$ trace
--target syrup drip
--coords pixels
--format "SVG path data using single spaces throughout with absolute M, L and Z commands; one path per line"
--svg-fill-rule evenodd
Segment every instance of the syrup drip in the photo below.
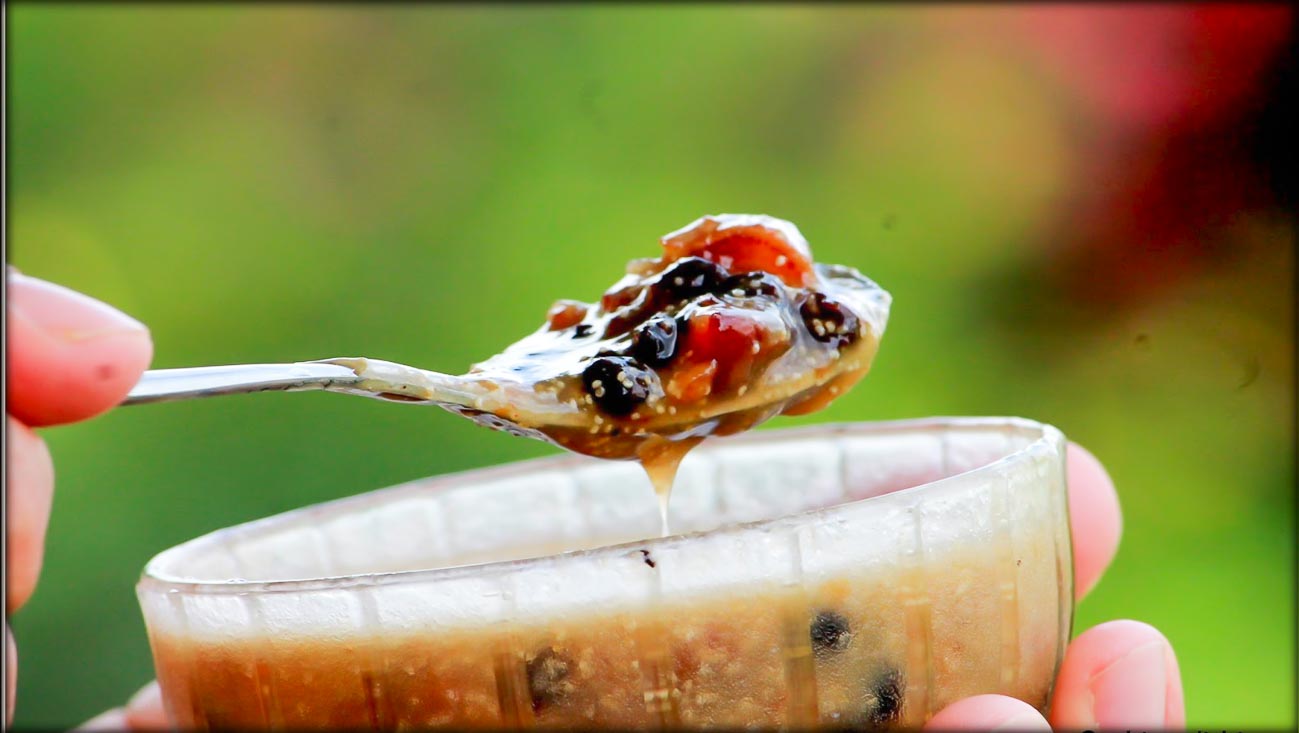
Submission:
M 669 501 L 681 461 L 690 450 L 704 439 L 700 437 L 674 441 L 656 436 L 645 443 L 638 452 L 638 459 L 646 473 L 655 492 L 660 516 L 660 536 L 665 537 L 670 535 L 669 516 Z

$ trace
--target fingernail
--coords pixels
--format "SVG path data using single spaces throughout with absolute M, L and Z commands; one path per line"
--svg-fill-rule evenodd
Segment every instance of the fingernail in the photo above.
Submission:
M 989 729 L 993 731 L 1050 731 L 1051 727 L 1044 717 L 1035 711 L 1018 711 L 1002 722 Z
M 165 730 L 171 727 L 165 708 L 159 684 L 156 680 L 141 688 L 130 700 L 125 710 L 127 720 L 132 730 Z
M 73 730 L 76 733 L 98 731 L 122 731 L 129 730 L 129 726 L 122 708 L 113 708 L 87 721 Z
M 133 695 L 127 705 L 128 709 L 154 706 L 161 702 L 161 692 L 158 682 L 155 680 L 145 685 Z
M 1158 729 L 1166 727 L 1165 717 L 1167 688 L 1166 642 L 1159 640 L 1137 647 L 1115 661 L 1093 676 L 1088 686 L 1092 693 L 1094 718 L 1101 729 Z
M 11 317 L 20 318 L 53 337 L 66 343 L 81 342 L 107 334 L 136 333 L 147 333 L 147 329 L 143 324 L 119 310 L 91 297 L 59 285 L 10 271 L 8 282 L 8 309 Z

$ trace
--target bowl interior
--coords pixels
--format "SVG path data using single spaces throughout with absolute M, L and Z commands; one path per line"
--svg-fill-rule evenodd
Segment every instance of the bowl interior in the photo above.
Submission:
M 295 511 L 213 533 L 164 552 L 150 563 L 145 577 L 163 581 L 205 584 L 282 581 L 394 573 L 535 558 L 658 537 L 657 498 L 639 464 L 563 456 L 427 479 Z M 727 526 L 771 520 L 884 495 L 989 467 L 994 462 L 1011 459 L 1044 438 L 1043 427 L 1032 422 L 987 418 L 839 425 L 754 433 L 742 437 L 711 440 L 684 460 L 671 499 L 669 514 L 673 535 L 706 532 Z

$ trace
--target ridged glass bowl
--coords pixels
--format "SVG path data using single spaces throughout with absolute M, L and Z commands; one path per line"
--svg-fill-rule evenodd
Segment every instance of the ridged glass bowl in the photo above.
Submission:
M 998 691 L 1045 709 L 1072 623 L 1072 568 L 1062 435 L 1054 428 L 1022 419 L 953 418 L 768 431 L 707 442 L 685 459 L 669 512 L 674 536 L 660 537 L 655 497 L 638 465 L 564 456 L 421 480 L 214 532 L 164 552 L 149 562 L 138 588 L 167 712 L 181 728 L 610 727 L 887 727 L 920 725 L 945 704 L 969 695 Z

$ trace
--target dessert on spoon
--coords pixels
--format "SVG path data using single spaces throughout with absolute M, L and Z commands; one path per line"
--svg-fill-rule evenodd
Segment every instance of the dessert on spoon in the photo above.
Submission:
M 290 364 L 244 365 L 149 371 L 127 398 L 127 404 L 267 390 L 297 391 L 319 389 L 395 401 L 436 405 L 492 428 L 551 442 L 572 451 L 602 458 L 640 460 L 663 499 L 677 464 L 689 449 L 708 436 L 739 433 L 780 414 L 803 414 L 822 408 L 857 382 L 870 366 L 886 324 L 891 296 L 852 267 L 814 263 L 807 241 L 792 223 L 766 216 L 725 214 L 703 217 L 661 238 L 661 256 L 630 261 L 623 276 L 593 304 L 565 299 L 553 304 L 541 328 L 458 376 L 367 358 L 336 358 Z

